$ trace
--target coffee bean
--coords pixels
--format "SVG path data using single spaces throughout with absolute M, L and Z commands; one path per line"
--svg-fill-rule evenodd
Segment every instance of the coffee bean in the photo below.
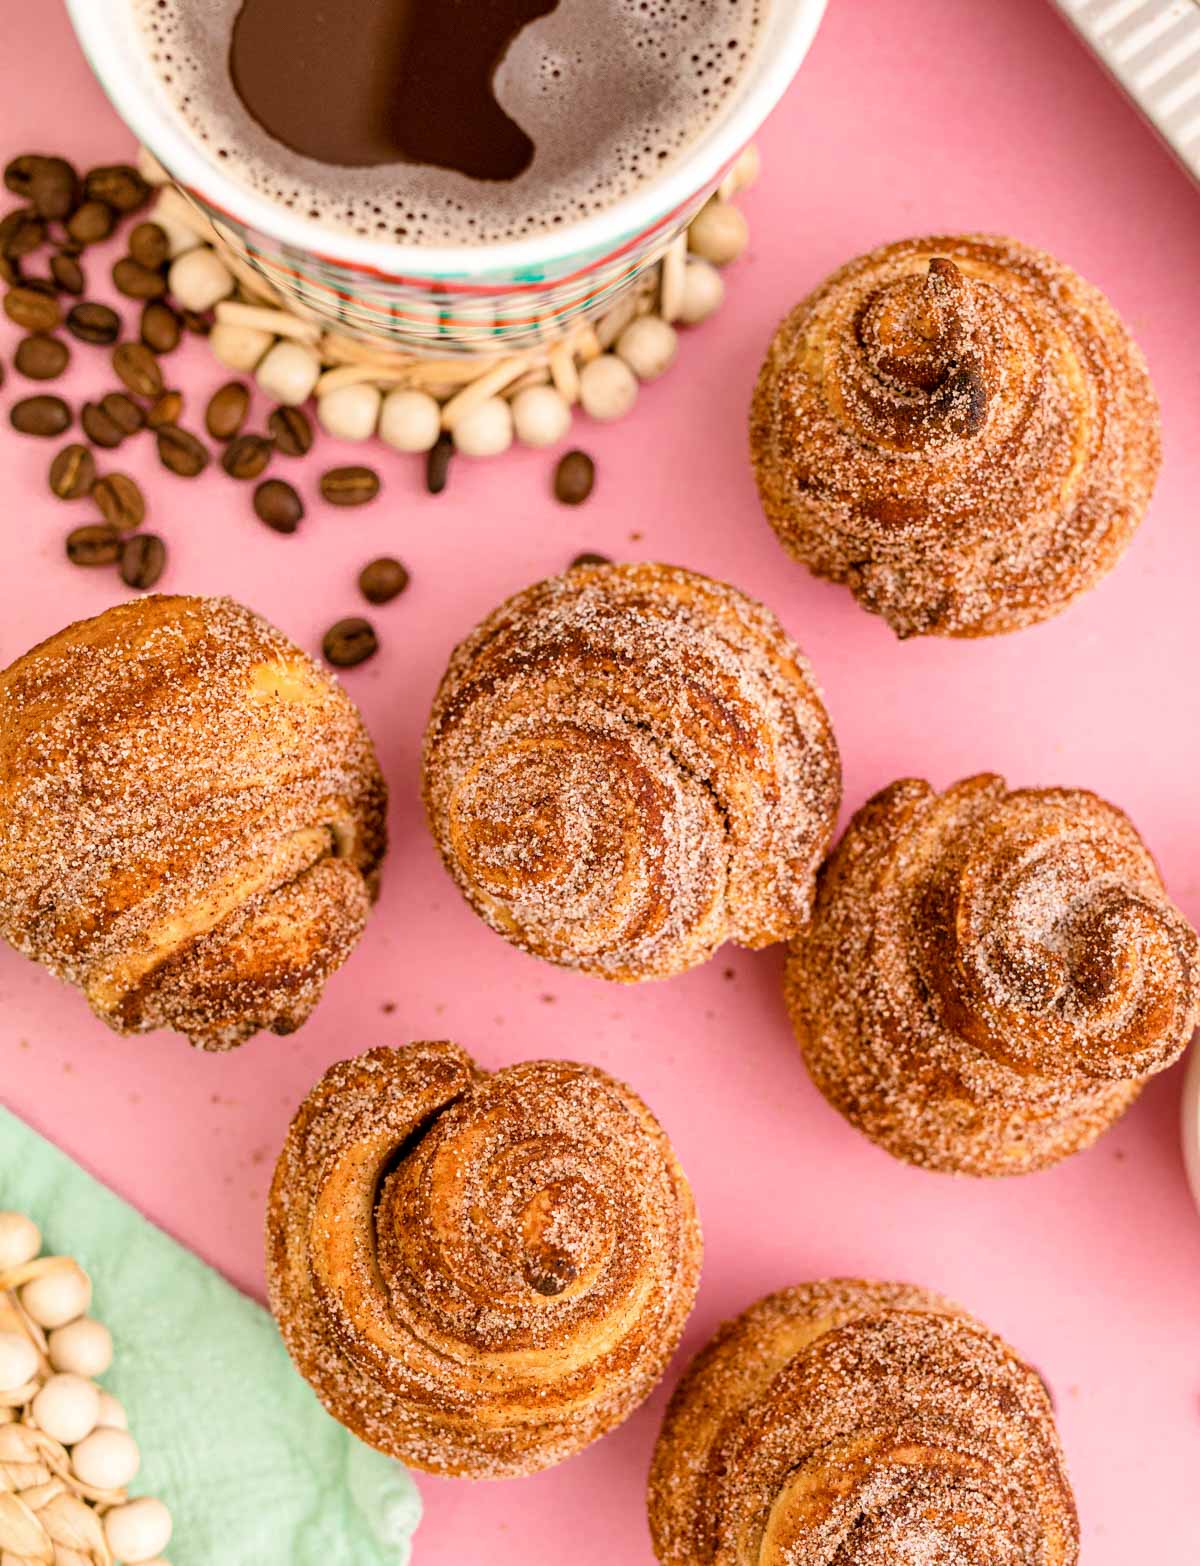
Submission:
M 116 225 L 116 215 L 111 207 L 100 200 L 87 200 L 71 216 L 65 225 L 68 236 L 77 243 L 84 246 L 100 243 L 111 235 Z
M 569 569 L 584 566 L 591 566 L 606 565 L 611 563 L 611 557 L 593 552 L 584 552 L 575 556 L 570 563 Z
M 87 173 L 84 180 L 84 197 L 102 201 L 120 213 L 127 214 L 136 210 L 149 199 L 152 190 L 135 168 L 125 164 L 96 167 Z
M 145 518 L 145 501 L 141 490 L 135 480 L 123 473 L 112 473 L 97 479 L 92 486 L 91 495 L 105 521 L 122 532 L 132 531 L 140 526 Z
M 274 409 L 268 420 L 268 428 L 278 451 L 285 456 L 298 457 L 306 455 L 311 449 L 313 442 L 313 430 L 308 418 L 299 408 L 283 406 Z
M 35 213 L 26 209 L 15 209 L 0 220 L 0 252 L 11 260 L 17 260 L 35 251 L 44 243 L 46 236 L 46 224 Z
M 167 291 L 166 279 L 159 271 L 146 267 L 130 256 L 126 256 L 116 262 L 112 270 L 113 283 L 120 293 L 132 299 L 148 300 L 161 298 Z
M 34 166 L 39 161 L 38 154 L 24 154 L 13 158 L 4 168 L 4 183 L 6 188 L 23 198 L 27 198 L 31 191 Z
M 183 325 L 186 330 L 194 335 L 206 337 L 211 333 L 215 318 L 212 312 L 199 312 L 189 309 L 185 309 L 180 312 Z
M 163 377 L 155 355 L 142 342 L 123 342 L 114 349 L 112 357 L 113 368 L 124 385 L 139 396 L 151 399 L 157 397 L 163 389 Z
M 367 660 L 376 652 L 378 645 L 375 633 L 369 622 L 360 618 L 347 618 L 336 623 L 325 634 L 322 645 L 324 655 L 327 661 L 336 667 L 353 667 Z
M 167 424 L 156 430 L 156 442 L 158 454 L 163 466 L 180 476 L 195 477 L 205 470 L 210 460 L 210 453 L 196 436 L 176 425 Z
M 250 480 L 258 478 L 268 465 L 274 447 L 271 441 L 261 436 L 250 434 L 238 436 L 226 448 L 221 459 L 222 466 L 225 472 L 235 479 Z
M 172 352 L 178 346 L 182 333 L 182 324 L 178 315 L 170 306 L 160 300 L 153 300 L 146 304 L 141 315 L 140 336 L 143 344 L 158 355 Z
M 177 390 L 168 390 L 158 397 L 148 411 L 146 417 L 147 427 L 156 430 L 164 425 L 176 424 L 183 409 L 183 397 Z
M 295 532 L 304 515 L 303 503 L 297 491 L 287 482 L 279 479 L 264 480 L 257 486 L 254 495 L 254 510 L 259 519 L 275 531 L 284 534 L 291 534 Z
M 4 311 L 12 321 L 28 332 L 41 333 L 52 332 L 60 324 L 61 312 L 57 299 L 49 296 L 28 281 L 4 293 Z
M 25 338 L 19 343 L 14 356 L 14 365 L 18 372 L 29 379 L 40 380 L 52 380 L 61 375 L 67 367 L 70 357 L 69 349 L 58 337 L 41 334 L 35 334 Z
M 81 426 L 88 439 L 95 445 L 105 449 L 114 449 L 120 445 L 129 432 L 105 409 L 101 405 L 85 401 L 80 417 Z
M 29 154 L 14 159 L 6 166 L 4 177 L 6 186 L 31 204 L 42 218 L 54 220 L 65 218 L 74 208 L 78 199 L 78 177 L 71 165 L 61 158 Z
M 95 479 L 96 467 L 94 456 L 90 449 L 82 444 L 74 443 L 63 448 L 53 459 L 49 473 L 49 482 L 52 493 L 62 500 L 74 500 L 90 494 Z
M 145 413 L 140 404 L 127 394 L 119 391 L 107 394 L 101 399 L 100 407 L 128 436 L 136 433 L 145 427 Z
M 119 573 L 122 581 L 130 588 L 141 591 L 154 587 L 162 575 L 166 562 L 166 549 L 163 539 L 156 534 L 140 533 L 125 538 L 121 545 L 119 565 Z
M 91 523 L 77 528 L 68 534 L 66 540 L 66 551 L 68 559 L 74 564 L 87 567 L 111 565 L 117 562 L 121 551 L 121 541 L 116 529 L 105 523 Z
M 409 573 L 401 562 L 391 557 L 380 557 L 368 563 L 359 574 L 358 583 L 361 592 L 369 602 L 379 605 L 389 602 L 403 592 L 409 581 Z
M 93 345 L 107 345 L 116 341 L 120 334 L 121 322 L 116 312 L 106 305 L 85 301 L 73 307 L 69 313 L 66 322 L 67 330 L 80 341 Z
M 42 393 L 14 403 L 10 411 L 10 421 L 13 427 L 21 433 L 44 438 L 51 438 L 62 433 L 72 425 L 72 414 L 68 405 L 59 397 Z
M 60 291 L 77 297 L 82 295 L 86 286 L 86 279 L 78 260 L 64 252 L 60 251 L 51 257 L 49 264 L 52 279 Z
M 205 422 L 208 433 L 215 439 L 221 441 L 232 440 L 240 432 L 250 406 L 250 395 L 247 387 L 241 382 L 229 382 L 222 386 L 212 397 L 206 409 Z
M 151 269 L 161 269 L 169 258 L 169 242 L 166 232 L 155 222 L 142 222 L 132 230 L 129 240 L 129 253 L 139 263 Z
M 321 476 L 319 483 L 320 492 L 326 501 L 337 506 L 358 506 L 375 498 L 379 494 L 380 482 L 378 474 L 371 469 L 363 466 L 346 466 L 330 470 Z
M 567 505 L 578 505 L 587 500 L 594 486 L 595 470 L 592 458 L 580 450 L 571 450 L 564 454 L 557 464 L 554 475 L 553 490 L 556 500 Z
M 0 252 L 0 282 L 7 287 L 16 287 L 22 282 L 20 261 L 12 259 Z
M 452 438 L 448 433 L 442 433 L 427 454 L 425 475 L 427 492 L 433 495 L 441 494 L 446 487 L 451 460 L 454 454 L 454 446 Z

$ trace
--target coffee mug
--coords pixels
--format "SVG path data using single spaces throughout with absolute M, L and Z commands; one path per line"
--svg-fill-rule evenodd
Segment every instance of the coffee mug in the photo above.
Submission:
M 505 351 L 554 341 L 578 318 L 599 316 L 681 233 L 785 91 L 812 43 L 826 0 L 770 0 L 755 53 L 727 110 L 664 173 L 595 215 L 518 241 L 473 245 L 411 245 L 342 232 L 274 204 L 228 177 L 181 123 L 152 68 L 130 0 L 67 0 L 68 12 L 89 62 L 116 110 L 184 193 L 201 210 L 235 257 L 250 265 L 275 292 L 297 309 L 347 334 L 377 340 L 407 351 L 442 354 Z

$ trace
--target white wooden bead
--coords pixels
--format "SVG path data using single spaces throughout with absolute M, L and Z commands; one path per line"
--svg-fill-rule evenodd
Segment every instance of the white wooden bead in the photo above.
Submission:
M 205 245 L 181 254 L 172 264 L 168 276 L 168 289 L 179 307 L 199 312 L 207 311 L 234 292 L 235 285 L 233 276 L 214 250 Z
M 546 447 L 554 444 L 566 434 L 571 424 L 571 410 L 562 395 L 553 386 L 533 386 L 521 391 L 512 399 L 511 408 L 516 437 L 522 444 L 533 447 Z
M 101 1389 L 99 1396 L 99 1404 L 98 1427 L 106 1427 L 122 1429 L 128 1429 L 128 1419 L 123 1406 L 113 1395 Z
M 215 358 L 224 366 L 240 373 L 247 373 L 254 370 L 274 343 L 275 337 L 264 330 L 218 322 L 213 327 L 207 338 L 208 345 Z
M 21 1302 L 32 1319 L 42 1328 L 51 1329 L 64 1325 L 85 1313 L 91 1301 L 91 1283 L 86 1273 L 74 1261 L 68 1261 L 31 1280 L 20 1291 Z
M 459 419 L 452 432 L 456 449 L 463 455 L 478 457 L 499 455 L 510 447 L 513 436 L 513 419 L 509 404 L 498 396 L 488 399 Z
M 112 1336 L 103 1324 L 89 1317 L 82 1317 L 51 1332 L 48 1341 L 48 1352 L 51 1363 L 55 1370 L 75 1373 L 87 1377 L 98 1377 L 110 1368 L 113 1357 Z
M 99 1410 L 99 1391 L 92 1382 L 74 1374 L 62 1373 L 50 1376 L 36 1394 L 31 1405 L 34 1420 L 44 1432 L 64 1445 L 71 1446 L 83 1440 L 96 1427 Z
M 165 1548 L 171 1536 L 172 1520 L 167 1507 L 157 1498 L 143 1497 L 114 1508 L 107 1513 L 104 1522 L 105 1538 L 113 1554 L 126 1566 L 145 1566 Z
M 727 264 L 742 254 L 748 244 L 749 230 L 745 217 L 737 207 L 728 202 L 713 200 L 705 205 L 690 225 L 688 232 L 689 250 L 718 266 Z
M 669 323 L 652 314 L 635 319 L 626 327 L 617 340 L 616 353 L 642 382 L 653 380 L 666 371 L 674 360 L 678 346 L 677 334 Z
M 123 1488 L 133 1480 L 140 1468 L 140 1452 L 132 1436 L 125 1430 L 101 1427 L 94 1430 L 72 1449 L 71 1465 L 78 1478 L 88 1485 L 102 1490 L 115 1490 Z
M 383 399 L 378 430 L 381 439 L 391 447 L 402 452 L 419 453 L 429 451 L 437 441 L 440 431 L 440 409 L 434 398 L 423 392 L 409 389 L 395 389 Z
M 194 225 L 182 220 L 178 210 L 182 201 L 177 192 L 172 190 L 162 191 L 151 208 L 150 217 L 163 231 L 167 239 L 169 257 L 173 260 L 199 247 L 203 242 L 201 236 L 196 233 Z
M 338 388 L 319 398 L 317 405 L 317 415 L 322 426 L 331 437 L 347 441 L 365 441 L 375 433 L 380 415 L 382 397 L 378 388 L 365 382 Z
M 11 1392 L 26 1386 L 37 1374 L 39 1363 L 38 1353 L 33 1344 L 22 1332 L 0 1332 L 0 1393 Z
M 593 418 L 603 422 L 618 419 L 631 412 L 637 397 L 637 382 L 633 373 L 623 361 L 614 354 L 608 353 L 595 358 L 583 366 L 579 374 L 581 406 Z
M 305 402 L 312 393 L 321 373 L 321 363 L 317 354 L 310 348 L 296 341 L 279 340 L 257 367 L 256 380 L 262 392 L 284 406 L 296 406 Z
M 688 260 L 684 274 L 683 289 L 678 318 L 682 324 L 693 325 L 704 320 L 719 308 L 724 298 L 724 282 L 715 266 L 699 257 L 693 257 Z
M 4 1210 L 0 1215 L 0 1273 L 19 1267 L 38 1256 L 41 1245 L 41 1237 L 37 1225 L 24 1214 Z
M 751 143 L 743 150 L 730 171 L 729 183 L 734 193 L 749 189 L 757 182 L 761 169 L 761 156 L 756 146 Z

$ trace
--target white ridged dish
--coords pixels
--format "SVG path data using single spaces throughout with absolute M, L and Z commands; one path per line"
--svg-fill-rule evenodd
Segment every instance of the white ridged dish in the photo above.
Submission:
M 1200 179 L 1200 0 L 1055 0 L 1056 4 L 1138 106 L 1151 121 L 1195 178 Z

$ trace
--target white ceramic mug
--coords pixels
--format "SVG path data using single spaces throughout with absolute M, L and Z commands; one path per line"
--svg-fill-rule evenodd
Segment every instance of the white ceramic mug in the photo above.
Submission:
M 69 14 L 88 59 L 117 111 L 186 195 L 201 208 L 233 251 L 258 271 L 276 292 L 341 330 L 423 352 L 491 352 L 553 340 L 579 315 L 596 315 L 676 238 L 781 97 L 812 43 L 826 0 L 769 0 L 759 42 L 728 108 L 664 173 L 598 214 L 518 241 L 470 246 L 409 245 L 341 232 L 272 203 L 229 177 L 181 121 L 151 66 L 130 0 L 66 0 Z

